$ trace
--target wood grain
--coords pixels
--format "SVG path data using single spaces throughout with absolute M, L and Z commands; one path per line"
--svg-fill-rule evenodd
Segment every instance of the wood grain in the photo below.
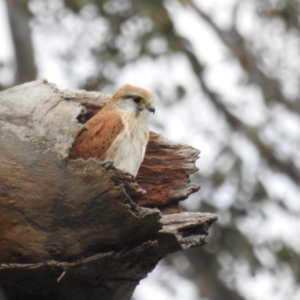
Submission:
M 85 129 L 82 124 L 100 109 L 109 97 L 96 92 L 74 91 L 61 91 L 44 79 L 16 87 L 0 93 L 0 280 L 0 284 L 9 299 L 27 300 L 32 299 L 80 299 L 129 300 L 138 282 L 152 270 L 161 258 L 169 253 L 205 244 L 208 228 L 216 219 L 216 215 L 201 213 L 181 213 L 162 215 L 159 209 L 146 207 L 176 207 L 178 203 L 199 187 L 189 182 L 189 174 L 196 171 L 194 163 L 198 155 L 198 151 L 188 146 L 173 143 L 152 132 L 145 160 L 136 180 L 129 174 L 115 168 L 111 162 L 104 162 L 96 158 L 87 160 L 68 160 L 68 155 L 75 138 Z

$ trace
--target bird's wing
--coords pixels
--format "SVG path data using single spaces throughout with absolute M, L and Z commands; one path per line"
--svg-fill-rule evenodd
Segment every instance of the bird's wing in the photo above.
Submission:
M 87 130 L 85 131 L 76 138 L 74 142 L 70 153 L 69 158 L 74 159 L 79 158 L 88 159 L 93 157 L 102 158 L 111 145 L 114 140 L 123 129 L 124 127 L 121 117 L 118 113 L 114 112 L 104 111 L 100 111 L 93 117 L 85 123 Z

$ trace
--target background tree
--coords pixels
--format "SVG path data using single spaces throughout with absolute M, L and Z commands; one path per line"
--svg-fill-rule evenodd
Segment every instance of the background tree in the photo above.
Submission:
M 300 296 L 299 239 L 300 192 L 299 188 L 300 160 L 299 152 L 300 140 L 300 107 L 299 103 L 300 61 L 300 47 L 299 2 L 295 0 L 194 1 L 190 0 L 175 1 L 67 0 L 30 1 L 6 0 L 15 50 L 16 72 L 14 84 L 36 78 L 33 52 L 37 69 L 38 77 L 43 76 L 63 87 L 72 87 L 113 92 L 124 81 L 148 87 L 158 95 L 159 107 L 154 128 L 173 140 L 189 143 L 202 150 L 199 173 L 194 178 L 202 184 L 202 190 L 190 200 L 189 209 L 216 212 L 221 219 L 213 227 L 210 245 L 204 249 L 193 249 L 183 254 L 168 256 L 160 270 L 167 270 L 171 265 L 181 276 L 190 278 L 199 289 L 199 298 L 218 299 L 296 299 Z M 159 276 L 166 286 L 173 287 L 163 276 Z M 137 292 L 135 300 L 148 299 Z M 19 34 L 21 28 L 25 31 Z

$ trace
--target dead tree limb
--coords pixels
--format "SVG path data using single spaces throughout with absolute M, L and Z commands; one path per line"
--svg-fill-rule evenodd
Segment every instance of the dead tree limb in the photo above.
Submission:
M 169 214 L 163 213 L 178 212 L 177 204 L 191 193 L 198 190 L 198 186 L 190 183 L 189 174 L 196 171 L 194 164 L 199 152 L 188 146 L 173 143 L 152 132 L 144 163 L 136 180 L 129 174 L 116 169 L 111 162 L 103 162 L 97 159 L 68 161 L 69 151 L 76 136 L 84 129 L 83 122 L 99 110 L 110 97 L 97 92 L 75 91 L 61 91 L 44 79 L 8 89 L 0 94 L 0 283 L 9 299 L 111 299 L 125 300 L 130 298 L 138 282 L 152 270 L 161 258 L 172 252 L 208 243 L 206 239 L 208 227 L 217 219 L 214 214 L 181 212 Z

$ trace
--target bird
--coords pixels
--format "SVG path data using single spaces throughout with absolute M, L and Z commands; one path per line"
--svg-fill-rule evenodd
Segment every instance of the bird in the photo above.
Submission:
M 144 157 L 149 137 L 149 128 L 150 116 L 155 113 L 155 103 L 154 96 L 148 91 L 142 88 L 126 84 L 117 91 L 102 109 L 98 112 L 84 124 L 86 128 L 74 141 L 69 156 L 70 159 L 76 159 L 80 158 L 87 160 L 90 158 L 98 158 L 104 161 L 112 161 L 115 167 L 129 173 L 135 177 L 137 174 Z

